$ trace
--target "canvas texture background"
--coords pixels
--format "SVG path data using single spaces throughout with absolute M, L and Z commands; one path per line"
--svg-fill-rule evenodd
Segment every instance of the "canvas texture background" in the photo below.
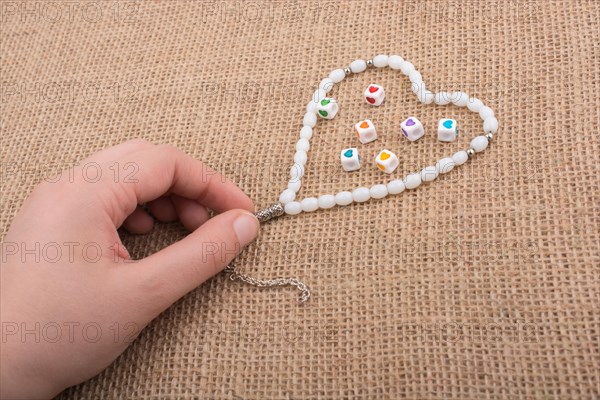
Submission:
M 241 271 L 258 277 L 295 276 L 310 285 L 314 298 L 300 306 L 293 288 L 262 290 L 228 280 L 223 273 L 193 291 L 157 318 L 116 362 L 94 379 L 61 393 L 60 399 L 132 398 L 283 399 L 375 398 L 450 399 L 593 399 L 599 397 L 600 337 L 600 216 L 599 173 L 600 7 L 597 1 L 296 1 L 202 2 L 157 0 L 144 2 L 81 2 L 73 11 L 63 2 L 3 2 L 1 31 L 2 129 L 2 234 L 48 165 L 74 163 L 99 150 L 135 137 L 175 145 L 232 178 L 261 208 L 275 202 L 286 184 L 305 107 L 318 82 L 332 70 L 378 54 L 399 54 L 414 64 L 431 90 L 463 90 L 493 107 L 501 128 L 487 151 L 432 183 L 383 200 L 279 219 L 263 226 L 258 240 L 236 261 Z M 300 197 L 331 193 L 390 180 L 370 163 L 378 150 L 388 148 L 400 155 L 401 165 L 392 178 L 401 177 L 466 147 L 482 129 L 481 118 L 464 108 L 418 104 L 405 75 L 385 68 L 350 77 L 331 92 L 342 108 L 336 119 L 316 125 Z M 356 173 L 343 173 L 339 164 L 339 149 L 358 144 L 351 126 L 367 116 L 376 122 L 380 140 L 361 148 L 364 166 Z M 177 224 L 158 224 L 149 236 L 122 235 L 133 257 L 142 258 L 184 237 L 186 231 Z M 411 114 L 422 119 L 428 134 L 415 144 L 401 136 L 399 122 Z M 436 141 L 437 120 L 453 116 L 460 125 L 459 141 L 449 144 Z M 378 109 L 365 105 L 361 93 L 370 82 L 382 84 L 388 96 Z

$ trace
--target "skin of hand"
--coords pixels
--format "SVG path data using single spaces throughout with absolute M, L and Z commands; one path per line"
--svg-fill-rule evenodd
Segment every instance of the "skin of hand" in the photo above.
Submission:
M 158 145 L 142 140 L 132 140 L 94 154 L 52 182 L 43 182 L 36 187 L 13 220 L 2 244 L 2 264 L 0 270 L 0 315 L 2 322 L 2 339 L 0 355 L 0 398 L 50 398 L 69 387 L 97 375 L 117 358 L 148 323 L 177 300 L 220 271 L 258 234 L 259 224 L 253 213 L 253 203 L 240 189 L 221 175 L 172 146 Z M 121 226 L 132 233 L 145 234 L 153 228 L 154 218 L 147 213 L 146 209 L 159 221 L 180 221 L 191 233 L 181 240 L 143 259 L 132 261 L 116 230 Z M 216 212 L 210 219 L 207 208 Z

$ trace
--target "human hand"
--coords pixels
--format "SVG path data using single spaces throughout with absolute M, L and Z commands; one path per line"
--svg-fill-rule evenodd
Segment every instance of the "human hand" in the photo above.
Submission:
M 133 140 L 94 154 L 54 183 L 45 182 L 37 186 L 14 219 L 2 245 L 2 265 L 0 269 L 2 337 L 0 393 L 1 398 L 50 398 L 68 387 L 93 377 L 114 361 L 149 322 L 178 299 L 221 270 L 258 234 L 259 223 L 252 213 L 254 204 L 242 191 L 219 174 L 171 146 L 157 145 L 141 140 Z M 142 260 L 132 261 L 116 230 L 121 226 L 133 233 L 147 233 L 153 228 L 153 218 L 138 204 L 146 204 L 151 213 L 160 221 L 180 220 L 191 233 L 180 241 Z M 132 177 L 115 179 L 114 166 L 136 172 Z M 85 179 L 87 165 L 100 166 L 100 179 L 95 168 L 93 179 Z M 207 207 L 220 214 L 209 219 Z

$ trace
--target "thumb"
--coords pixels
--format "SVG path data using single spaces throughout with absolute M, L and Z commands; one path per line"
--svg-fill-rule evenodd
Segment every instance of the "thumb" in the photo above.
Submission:
M 154 299 L 148 305 L 154 310 L 159 312 L 165 309 L 178 299 L 214 275 L 221 271 L 241 252 L 243 248 L 254 240 L 258 236 L 259 223 L 256 217 L 247 211 L 241 209 L 228 211 L 217 215 L 209 220 L 196 230 L 183 239 L 152 255 L 138 262 L 130 268 L 126 267 L 128 278 L 139 290 L 134 291 L 141 295 L 143 302 L 148 302 L 148 298 Z

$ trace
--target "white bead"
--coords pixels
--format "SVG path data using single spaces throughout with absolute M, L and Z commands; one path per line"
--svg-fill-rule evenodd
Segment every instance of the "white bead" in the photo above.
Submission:
M 305 212 L 312 212 L 318 209 L 319 207 L 318 199 L 314 197 L 308 197 L 310 198 L 306 198 L 301 201 L 302 210 Z
M 470 98 L 467 104 L 467 107 L 470 111 L 475 112 L 479 112 L 483 106 L 483 102 L 480 100 L 476 98 Z
M 290 178 L 293 180 L 300 180 L 304 173 L 304 167 L 301 165 L 296 163 L 291 167 L 290 172 Z
M 490 107 L 484 106 L 479 110 L 479 113 L 480 117 L 484 120 L 490 117 L 494 117 L 494 113 L 492 109 Z
M 422 169 L 421 174 L 421 180 L 424 182 L 428 182 L 432 181 L 436 179 L 439 173 L 437 170 L 438 169 L 434 166 L 429 166 Z
M 437 132 L 438 136 L 438 140 L 445 142 L 451 142 L 456 140 L 458 135 L 458 128 L 456 120 L 445 118 L 439 120 L 438 125 L 438 130 Z
M 288 183 L 288 189 L 293 191 L 296 193 L 300 190 L 301 186 L 301 180 L 297 179 L 299 180 L 290 180 Z
M 451 98 L 449 93 L 447 92 L 439 92 L 435 94 L 435 98 L 434 100 L 437 105 L 446 105 L 450 103 Z
M 350 66 L 350 70 L 354 73 L 359 73 L 365 71 L 367 67 L 366 61 L 361 59 L 359 59 L 352 62 L 351 62 Z
M 395 180 L 391 180 L 387 185 L 387 189 L 389 194 L 398 194 L 404 191 L 405 189 L 405 185 L 403 181 L 399 179 Z
M 280 194 L 279 201 L 280 203 L 285 204 L 289 203 L 295 200 L 296 194 L 293 190 L 287 189 Z
M 421 73 L 415 70 L 409 74 L 409 80 L 412 82 L 421 82 L 423 81 Z
M 378 68 L 380 68 L 388 66 L 388 62 L 389 58 L 387 55 L 378 55 L 373 58 L 373 65 Z
M 339 110 L 339 106 L 336 100 L 332 98 L 324 98 L 320 100 L 317 106 L 317 115 L 322 118 L 330 120 L 334 118 Z
M 312 128 L 309 126 L 305 126 L 301 129 L 300 133 L 300 137 L 309 140 L 312 138 L 313 132 Z
M 415 68 L 413 64 L 408 61 L 404 61 L 401 65 L 401 70 L 403 74 L 409 76 L 411 72 L 415 70 Z
M 308 157 L 307 152 L 303 150 L 298 150 L 294 155 L 294 163 L 301 165 L 305 165 L 307 161 Z
M 418 90 L 419 88 L 415 86 L 414 82 L 411 86 L 413 91 L 416 95 L 418 100 L 422 103 L 425 103 L 427 100 L 427 91 L 425 90 Z
M 357 135 L 359 140 L 362 144 L 366 144 L 371 142 L 377 139 L 377 134 L 375 126 L 372 121 L 367 119 L 359 122 L 355 124 L 355 131 Z
M 334 207 L 336 204 L 335 196 L 333 195 L 323 195 L 318 198 L 318 204 L 320 208 L 324 209 L 328 209 Z
M 400 126 L 404 136 L 411 141 L 415 141 L 424 136 L 425 132 L 423 125 L 416 117 L 410 117 L 405 120 L 401 122 Z
M 312 101 L 309 101 L 306 107 L 306 112 L 310 112 L 315 113 L 317 112 L 316 107 L 317 107 L 317 103 L 315 101 L 311 100 Z
M 302 212 L 302 207 L 300 202 L 290 202 L 286 204 L 285 203 L 284 210 L 288 215 L 294 215 L 298 214 Z
M 436 163 L 436 168 L 439 174 L 444 174 L 449 172 L 454 168 L 455 164 L 454 160 L 450 157 L 446 157 L 441 159 Z
M 489 117 L 484 120 L 483 127 L 484 132 L 489 133 L 496 133 L 498 129 L 498 120 L 494 117 Z
M 337 205 L 343 206 L 351 204 L 353 202 L 353 198 L 352 193 L 347 191 L 342 191 L 344 192 L 340 192 L 335 195 L 335 200 Z
M 329 77 L 334 83 L 338 83 L 342 81 L 345 77 L 345 73 L 343 69 L 335 69 L 337 70 L 333 70 L 329 75 Z
M 407 175 L 405 179 L 405 187 L 408 189 L 414 189 L 418 187 L 421 183 L 421 174 L 419 173 L 415 173 L 413 174 Z
M 388 150 L 384 149 L 376 156 L 375 161 L 377 167 L 386 173 L 389 174 L 393 173 L 395 169 L 399 166 L 399 159 L 395 154 Z
M 453 92 L 452 95 L 452 102 L 456 105 L 460 107 L 462 107 L 466 106 L 469 100 L 469 96 L 464 92 Z
M 472 140 L 470 144 L 474 151 L 476 152 L 480 152 L 484 151 L 487 147 L 488 145 L 488 141 L 487 137 L 483 136 L 477 136 Z
M 411 88 L 413 92 L 417 97 L 418 100 L 423 103 L 426 99 L 425 85 L 424 82 L 412 82 L 411 84 Z
M 317 89 L 313 94 L 312 100 L 318 103 L 321 100 L 326 97 L 327 94 L 325 90 L 321 89 Z
M 426 89 L 425 84 L 423 81 L 413 81 L 415 82 L 411 82 L 411 88 L 414 94 L 418 97 L 422 94 L 424 94 L 426 93 Z
M 416 94 L 418 98 L 420 96 L 418 95 L 423 95 L 426 93 L 425 82 L 421 81 L 414 81 L 410 83 L 410 88 L 414 94 Z
M 402 64 L 404 61 L 402 57 L 397 55 L 393 55 L 388 58 L 388 63 L 391 69 L 397 70 L 401 69 Z
M 369 84 L 365 90 L 363 94 L 365 100 L 369 105 L 377 106 L 381 105 L 385 98 L 385 91 L 383 87 L 379 85 L 375 84 Z
M 307 139 L 303 138 L 300 138 L 296 144 L 296 151 L 302 151 L 307 152 L 310 148 L 310 143 Z
M 369 200 L 370 198 L 370 192 L 368 188 L 364 187 L 360 187 L 355 189 L 354 189 L 352 193 L 352 197 L 355 202 L 364 202 Z
M 360 169 L 360 159 L 359 152 L 357 148 L 346 148 L 341 151 L 340 156 L 341 163 L 344 170 L 348 172 L 353 171 Z
M 325 78 L 320 82 L 319 87 L 319 89 L 321 89 L 325 91 L 326 93 L 332 90 L 332 89 L 334 85 L 334 81 L 330 78 Z
M 385 197 L 388 195 L 388 191 L 387 186 L 382 184 L 372 186 L 369 190 L 370 192 L 370 197 L 376 199 L 380 199 Z
M 303 120 L 303 124 L 310 127 L 314 127 L 315 126 L 317 121 L 317 117 L 315 113 L 311 112 L 307 112 L 304 116 Z
M 455 164 L 456 166 L 461 165 L 465 163 L 468 159 L 468 155 L 466 151 L 458 151 L 451 157 Z
M 422 80 L 420 81 L 412 81 L 411 84 L 411 89 L 414 94 L 419 98 L 419 101 L 422 101 L 422 95 L 423 97 L 426 93 L 426 89 L 425 84 Z
M 430 104 L 434 101 L 434 97 L 435 97 L 434 93 L 428 90 L 426 90 L 423 97 L 418 99 L 423 103 L 426 104 Z

